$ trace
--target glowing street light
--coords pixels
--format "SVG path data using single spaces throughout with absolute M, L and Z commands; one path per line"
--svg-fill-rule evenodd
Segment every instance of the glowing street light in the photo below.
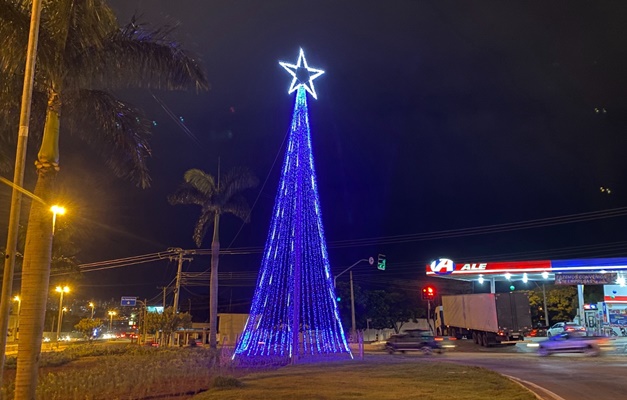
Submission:
M 91 306 L 91 318 L 93 321 L 94 316 L 94 312 L 95 304 L 92 302 L 90 302 L 89 305 L 90 308 Z
M 62 286 L 57 286 L 55 290 L 56 292 L 60 293 L 60 299 L 58 316 L 57 333 L 57 346 L 60 339 L 60 332 L 62 323 L 63 313 L 63 305 L 62 307 L 64 293 L 69 293 L 70 290 L 68 286 L 60 287 Z
M 111 332 L 112 326 L 112 322 L 113 316 L 117 315 L 117 312 L 113 311 L 109 311 L 108 314 L 110 317 L 109 328 L 109 332 Z
M 60 215 L 64 215 L 66 211 L 64 207 L 56 205 L 53 205 L 50 209 L 50 210 L 53 214 L 52 225 L 52 233 L 54 236 L 56 219 L 57 214 Z

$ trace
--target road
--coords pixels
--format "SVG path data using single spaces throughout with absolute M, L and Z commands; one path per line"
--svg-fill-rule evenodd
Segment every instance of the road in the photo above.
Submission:
M 471 343 L 460 343 L 458 348 L 443 355 L 426 357 L 417 353 L 408 353 L 404 355 L 395 355 L 391 357 L 419 357 L 428 362 L 450 362 L 487 368 L 504 375 L 528 382 L 527 386 L 545 400 L 618 399 L 627 398 L 627 383 L 625 371 L 627 370 L 627 357 L 622 348 L 612 352 L 605 352 L 601 357 L 587 357 L 580 354 L 561 354 L 548 357 L 539 357 L 532 348 L 528 348 L 524 345 L 517 345 L 516 347 L 494 348 L 487 349 L 478 347 Z

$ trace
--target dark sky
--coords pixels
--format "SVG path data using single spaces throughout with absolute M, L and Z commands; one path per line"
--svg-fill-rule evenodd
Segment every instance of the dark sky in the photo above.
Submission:
M 153 92 L 198 140 L 191 138 L 146 90 L 120 91 L 115 94 L 142 107 L 158 125 L 154 128 L 151 189 L 141 190 L 112 176 L 99 158 L 62 139 L 62 180 L 68 194 L 72 194 L 83 234 L 79 240 L 83 263 L 164 251 L 168 247 L 193 248 L 192 230 L 199 211 L 193 207 L 169 206 L 165 197 L 177 187 L 185 170 L 196 167 L 216 175 L 219 157 L 223 171 L 235 166 L 248 166 L 267 185 L 246 193 L 251 204 L 258 197 L 250 224 L 243 227 L 234 217 L 222 218 L 221 245 L 236 248 L 264 245 L 284 151 L 281 145 L 289 127 L 294 97 L 286 93 L 291 79 L 277 61 L 296 62 L 299 46 L 304 49 L 310 66 L 327 70 L 315 83 L 319 100 L 309 99 L 314 155 L 326 234 L 333 269 L 336 273 L 361 258 L 386 253 L 389 269 L 382 273 L 365 266 L 355 268 L 364 285 L 391 283 L 394 278 L 423 276 L 425 263 L 440 256 L 471 261 L 627 255 L 627 233 L 624 216 L 586 222 L 438 240 L 400 240 L 399 244 L 361 245 L 354 240 L 415 234 L 558 217 L 627 206 L 625 183 L 627 128 L 627 3 L 602 1 L 505 2 L 498 0 L 367 1 L 111 0 L 122 25 L 135 12 L 152 25 L 178 24 L 174 35 L 185 48 L 200 55 L 213 89 L 202 94 Z M 175 275 L 174 263 L 162 262 L 84 275 L 84 295 L 154 297 Z M 249 271 L 254 276 L 259 267 L 260 254 L 221 257 L 221 271 Z M 239 287 L 231 297 L 228 279 L 220 297 L 242 305 L 251 299 Z M 210 263 L 208 257 L 197 257 L 185 270 L 204 271 Z M 206 296 L 206 288 L 192 287 L 183 291 L 182 298 Z M 210 247 L 210 236 L 202 246 Z

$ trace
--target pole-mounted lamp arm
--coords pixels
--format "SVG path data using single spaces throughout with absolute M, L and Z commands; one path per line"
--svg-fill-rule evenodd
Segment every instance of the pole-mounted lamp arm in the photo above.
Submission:
M 334 289 L 336 286 L 336 279 L 343 274 L 349 271 L 349 270 L 357 265 L 362 262 L 366 262 L 370 260 L 368 259 L 361 259 L 356 262 L 334 277 Z

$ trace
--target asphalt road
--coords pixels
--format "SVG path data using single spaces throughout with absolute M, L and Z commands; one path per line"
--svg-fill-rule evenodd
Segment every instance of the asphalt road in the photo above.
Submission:
M 623 343 L 619 342 L 616 350 L 605 352 L 600 357 L 587 357 L 580 354 L 560 354 L 547 357 L 540 357 L 536 354 L 535 349 L 524 344 L 500 348 L 482 348 L 466 341 L 460 341 L 456 349 L 441 355 L 424 356 L 417 352 L 400 355 L 392 355 L 392 357 L 419 357 L 428 362 L 450 362 L 483 367 L 519 380 L 545 400 L 620 399 L 627 398 L 627 354 Z

